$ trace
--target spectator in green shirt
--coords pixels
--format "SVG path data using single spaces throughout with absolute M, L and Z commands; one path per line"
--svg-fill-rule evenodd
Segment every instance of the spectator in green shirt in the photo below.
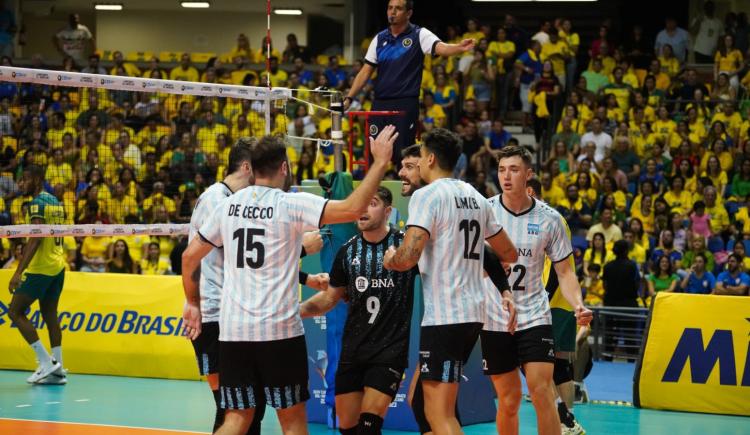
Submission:
M 731 185 L 731 195 L 737 198 L 735 200 L 742 200 L 750 194 L 750 158 L 746 157 L 742 162 L 739 173 L 734 175 Z
M 602 68 L 602 64 L 601 59 L 595 58 L 592 62 L 592 69 L 585 71 L 581 74 L 586 80 L 587 86 L 587 90 L 590 92 L 597 93 L 600 89 L 609 84 L 609 80 L 607 76 L 601 73 Z
M 657 263 L 657 270 L 647 276 L 648 291 L 648 296 L 652 297 L 657 293 L 662 291 L 673 292 L 679 283 L 679 278 L 677 274 L 672 271 L 672 264 L 668 256 L 661 256 Z

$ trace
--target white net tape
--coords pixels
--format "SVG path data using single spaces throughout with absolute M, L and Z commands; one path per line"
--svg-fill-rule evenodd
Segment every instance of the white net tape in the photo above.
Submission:
M 274 88 L 204 83 L 169 80 L 81 73 L 0 66 L 0 81 L 23 83 L 31 83 L 55 86 L 63 86 L 93 88 L 139 92 L 161 92 L 171 94 L 224 97 L 254 100 L 281 100 L 292 97 L 291 89 L 285 88 Z
M 45 237 L 62 237 L 71 236 L 75 237 L 94 236 L 164 235 L 168 236 L 175 235 L 187 235 L 189 231 L 189 224 L 87 224 L 65 225 L 12 225 L 0 227 L 0 238 Z

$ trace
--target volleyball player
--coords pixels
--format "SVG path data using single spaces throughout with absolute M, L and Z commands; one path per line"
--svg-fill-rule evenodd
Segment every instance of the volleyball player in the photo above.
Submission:
M 550 259 L 546 256 L 544 267 L 543 280 L 549 299 L 554 340 L 555 358 L 553 376 L 556 392 L 556 396 L 560 399 L 557 404 L 558 415 L 561 421 L 562 435 L 583 435 L 585 431 L 572 412 L 575 396 L 575 387 L 573 377 L 573 360 L 576 348 L 576 320 L 572 308 L 559 291 L 559 281 Z M 543 200 L 541 196 L 542 188 L 539 179 L 533 178 L 527 181 L 527 193 L 536 200 Z M 567 223 L 563 220 L 565 227 L 566 237 L 571 238 L 571 233 Z M 575 259 L 571 255 L 568 260 L 572 269 L 575 269 Z
M 413 300 L 414 281 L 418 272 L 416 266 L 402 273 L 383 269 L 383 256 L 390 245 L 399 246 L 403 240 L 403 233 L 389 227 L 388 221 L 392 208 L 392 193 L 381 186 L 370 202 L 366 213 L 362 214 L 357 222 L 360 234 L 352 238 L 339 249 L 332 266 L 329 290 L 316 294 L 301 305 L 302 318 L 320 315 L 331 310 L 343 298 L 350 303 L 342 340 L 342 349 L 335 380 L 336 408 L 341 433 L 345 435 L 379 434 L 387 411 L 397 392 L 408 362 L 409 339 Z
M 507 321 L 501 310 L 501 302 L 494 291 L 488 290 L 487 318 L 481 337 L 485 372 L 491 379 L 498 396 L 497 432 L 504 435 L 518 433 L 518 413 L 521 397 L 519 366 L 523 368 L 532 401 L 537 414 L 537 425 L 540 433 L 551 434 L 560 433 L 561 428 L 555 404 L 553 381 L 555 357 L 551 313 L 548 299 L 542 279 L 545 255 L 551 260 L 559 282 L 561 293 L 573 308 L 579 325 L 588 325 L 593 314 L 583 305 L 579 283 L 569 260 L 573 252 L 569 236 L 565 232 L 566 224 L 557 211 L 527 194 L 527 181 L 532 177 L 531 154 L 520 146 L 507 146 L 499 152 L 498 176 L 503 193 L 490 199 L 496 217 L 518 249 L 518 261 L 511 264 L 509 278 L 517 312 L 517 326 L 514 334 L 509 333 Z
M 213 248 L 224 248 L 224 282 L 219 313 L 219 345 L 220 349 L 219 378 L 222 407 L 226 409 L 224 422 L 217 434 L 244 434 L 250 426 L 260 395 L 275 408 L 283 431 L 287 434 L 307 434 L 305 402 L 309 397 L 308 384 L 307 353 L 298 300 L 297 275 L 302 233 L 322 225 L 354 221 L 365 211 L 383 176 L 391 156 L 393 143 L 399 134 L 389 125 L 370 143 L 374 162 L 362 183 L 346 200 L 328 201 L 321 197 L 305 193 L 288 193 L 292 177 L 283 139 L 266 135 L 252 148 L 252 163 L 256 183 L 230 196 L 221 203 L 211 217 L 203 224 L 183 255 L 183 280 L 188 306 L 184 315 L 187 336 L 194 338 L 200 334 L 201 324 L 197 278 L 194 273 L 200 262 Z
M 420 368 L 425 400 L 425 415 L 433 432 L 457 434 L 462 432 L 454 411 L 462 370 L 477 340 L 484 318 L 485 301 L 482 283 L 483 240 L 487 240 L 503 261 L 514 262 L 517 255 L 515 248 L 495 220 L 488 201 L 468 184 L 450 177 L 461 152 L 460 139 L 453 133 L 444 129 L 436 129 L 423 136 L 423 144 L 420 150 L 419 173 L 426 186 L 416 191 L 410 200 L 406 236 L 398 248 L 390 247 L 384 258 L 384 267 L 389 270 L 406 271 L 418 264 L 422 277 L 425 309 L 420 336 Z M 501 297 L 508 300 L 512 298 L 508 291 Z
M 57 310 L 64 283 L 66 258 L 62 237 L 29 238 L 24 248 L 23 255 L 9 283 L 9 291 L 13 294 L 8 312 L 9 317 L 14 323 L 23 337 L 35 352 L 39 366 L 32 375 L 27 378 L 28 383 L 61 384 L 67 383 L 66 375 L 62 367 L 62 335 Z M 34 197 L 28 206 L 27 223 L 34 225 L 48 225 L 63 224 L 66 220 L 63 206 L 56 197 L 43 190 L 44 172 L 42 168 L 36 165 L 31 165 L 23 169 L 21 182 L 25 195 Z M 26 315 L 26 311 L 35 300 L 39 300 L 40 310 L 48 331 L 52 355 L 51 357 L 41 342 L 35 328 Z

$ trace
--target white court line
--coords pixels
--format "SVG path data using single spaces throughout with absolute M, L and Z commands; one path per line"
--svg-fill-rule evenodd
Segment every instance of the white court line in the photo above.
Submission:
M 16 408 L 21 408 L 29 407 L 33 406 L 30 404 L 19 404 L 21 405 L 17 405 Z
M 56 401 L 48 401 L 50 402 L 45 402 L 46 405 L 50 405 L 59 404 L 62 402 Z
M 200 432 L 184 430 L 163 428 L 153 428 L 137 426 L 132 426 L 108 424 L 87 423 L 81 422 L 54 421 L 48 420 L 23 419 L 15 418 L 8 418 L 0 417 L 0 421 L 6 420 L 11 421 L 40 422 L 44 423 L 65 424 L 106 427 L 140 429 L 144 430 L 163 431 L 169 431 L 178 433 L 193 434 L 210 434 L 210 432 Z
M 82 398 L 84 399 L 76 399 L 75 402 L 87 402 L 91 400 L 87 398 Z

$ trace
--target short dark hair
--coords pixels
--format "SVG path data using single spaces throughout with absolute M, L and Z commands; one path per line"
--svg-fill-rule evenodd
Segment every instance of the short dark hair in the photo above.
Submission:
M 228 159 L 227 173 L 231 174 L 239 170 L 242 162 L 246 161 L 252 164 L 252 148 L 257 142 L 256 138 L 244 136 L 237 139 L 236 143 L 232 147 L 229 154 Z
M 617 258 L 627 258 L 629 249 L 628 244 L 626 241 L 621 239 L 615 242 L 612 250 Z
M 414 144 L 404 148 L 401 152 L 401 157 L 402 159 L 410 157 L 415 157 L 419 158 L 421 156 L 420 154 L 420 150 L 421 146 L 418 144 Z
M 734 258 L 741 266 L 743 263 L 743 258 L 738 254 L 733 252 L 727 257 L 730 258 Z
M 382 186 L 380 186 L 376 192 L 376 195 L 384 204 L 387 207 L 391 206 L 393 201 L 393 196 L 390 190 Z
M 28 173 L 33 179 L 43 181 L 44 180 L 45 174 L 44 170 L 41 166 L 34 164 L 24 167 L 23 172 Z
M 446 129 L 440 128 L 434 129 L 422 136 L 423 145 L 429 152 L 434 154 L 436 158 L 439 167 L 444 170 L 453 170 L 457 163 L 462 151 L 462 145 L 461 140 L 458 135 Z
M 597 263 L 591 262 L 590 264 L 589 262 L 588 269 L 586 269 L 590 272 L 600 272 L 601 270 L 601 265 Z
M 413 0 L 405 0 L 405 8 L 407 11 L 412 10 L 413 10 L 414 3 Z
M 699 257 L 703 259 L 704 263 L 707 263 L 707 259 L 704 253 L 700 252 L 694 255 L 694 257 L 693 261 Z
M 499 152 L 497 157 L 498 161 L 502 160 L 502 159 L 516 156 L 520 157 L 523 161 L 528 167 L 532 167 L 532 158 L 530 152 L 525 148 L 521 146 L 509 145 L 502 148 Z
M 279 169 L 282 163 L 287 160 L 286 147 L 282 138 L 276 136 L 266 135 L 259 139 L 256 144 L 252 147 L 252 158 L 251 163 L 253 170 L 256 175 L 269 176 Z
M 542 192 L 542 185 L 540 180 L 536 178 L 533 178 L 527 181 L 527 187 L 529 187 L 534 191 L 535 195 L 540 196 L 541 196 Z

